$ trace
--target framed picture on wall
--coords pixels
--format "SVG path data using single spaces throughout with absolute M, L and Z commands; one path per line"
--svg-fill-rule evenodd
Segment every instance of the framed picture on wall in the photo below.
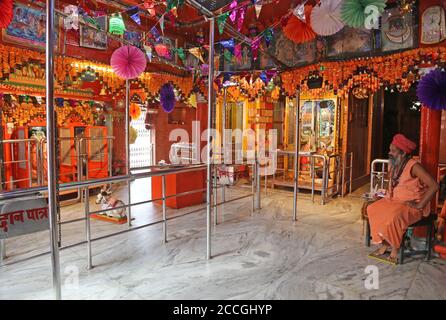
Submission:
M 360 56 L 373 51 L 374 49 L 373 30 L 362 29 L 345 26 L 344 29 L 332 36 L 326 38 L 327 47 L 326 52 L 327 57 L 339 57 Z
M 438 43 L 442 41 L 446 38 L 446 33 L 445 10 L 440 6 L 433 6 L 428 8 L 422 13 L 421 18 L 421 37 L 420 42 L 424 44 L 433 44 Z
M 382 50 L 383 52 L 410 48 L 414 46 L 414 37 L 416 32 L 411 13 L 401 13 L 398 8 L 393 8 L 391 9 L 385 10 L 382 16 L 381 38 Z
M 101 50 L 106 50 L 108 46 L 108 38 L 106 32 L 99 32 L 94 29 L 81 24 L 80 27 L 80 46 L 90 48 Z M 94 19 L 101 30 L 107 30 L 107 17 L 106 15 L 95 18 Z
M 281 32 L 276 32 L 274 37 L 269 46 L 268 52 L 274 56 L 280 61 L 290 67 L 313 63 L 316 59 L 317 55 L 317 41 L 315 40 L 306 42 L 301 44 L 297 44 L 290 40 Z
M 43 49 L 45 47 L 46 27 L 46 16 L 45 12 L 19 3 L 14 3 L 13 12 L 13 19 L 7 28 L 3 29 L 2 38 L 5 42 L 29 46 L 38 47 Z M 57 24 L 57 19 L 55 19 L 55 23 Z

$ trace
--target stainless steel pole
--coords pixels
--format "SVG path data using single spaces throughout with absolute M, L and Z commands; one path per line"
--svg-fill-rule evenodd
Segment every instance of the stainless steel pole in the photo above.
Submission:
M 214 166 L 214 170 L 213 189 L 213 202 L 214 208 L 213 206 L 214 218 L 214 225 L 215 227 L 218 223 L 218 206 L 217 208 L 218 200 L 218 196 L 217 191 L 218 193 L 217 177 L 217 166 Z
M 215 26 L 215 22 L 214 18 L 210 18 L 209 45 L 209 64 L 208 87 L 208 126 L 207 143 L 208 147 L 207 158 L 207 192 L 206 196 L 207 210 L 207 251 L 206 255 L 207 259 L 211 259 L 211 206 L 212 184 L 212 167 L 211 160 L 212 162 L 211 132 L 212 120 L 213 98 L 214 67 L 214 42 Z
M 260 165 L 259 160 L 257 156 L 256 156 L 255 160 L 256 174 L 256 210 L 260 210 L 261 208 L 261 186 Z
M 162 177 L 162 205 L 163 223 L 163 231 L 164 243 L 167 243 L 167 225 L 166 206 L 166 177 L 164 174 Z
M 54 0 L 46 0 L 46 59 L 45 63 L 46 77 L 46 124 L 48 147 L 47 145 L 48 189 L 49 217 L 50 238 L 51 248 L 51 259 L 53 275 L 53 284 L 56 300 L 61 300 L 61 286 L 60 267 L 58 241 L 58 228 L 57 217 L 58 199 L 57 195 L 58 191 L 58 183 L 56 174 L 57 170 L 56 165 L 56 126 L 54 104 L 54 60 L 55 30 L 54 26 L 55 6 Z
M 31 156 L 31 141 L 24 142 L 27 143 L 28 160 L 28 164 L 29 182 L 29 187 L 32 187 L 32 173 Z M 36 148 L 36 153 L 37 151 L 37 146 Z M 37 153 L 36 156 L 37 158 Z
M 224 88 L 223 104 L 222 111 L 222 142 L 223 150 L 222 148 L 223 162 L 221 163 L 225 164 L 226 162 L 226 156 L 227 152 L 226 147 L 226 142 L 227 144 L 225 132 L 226 128 L 226 119 L 227 99 L 227 89 L 225 86 Z M 223 184 L 220 186 L 222 191 L 221 192 L 222 202 L 223 204 L 226 200 L 225 194 L 226 188 L 226 186 L 227 185 Z
M 91 237 L 91 232 L 90 217 L 89 196 L 89 188 L 87 187 L 85 188 L 84 189 L 85 209 L 85 213 L 86 221 L 85 221 L 87 248 L 87 269 L 89 270 L 93 268 L 92 263 L 92 258 Z
M 5 241 L 6 240 L 2 239 L 0 241 L 0 266 L 3 262 L 3 261 L 6 257 L 6 250 Z
M 295 114 L 295 137 L 294 142 L 295 146 L 294 165 L 294 187 L 293 210 L 293 221 L 297 221 L 297 204 L 298 184 L 298 175 L 299 177 L 298 168 L 298 164 L 300 144 L 299 133 L 299 122 L 300 104 L 299 106 L 300 98 L 300 92 L 298 89 L 296 93 Z
M 130 144 L 129 146 L 130 138 L 130 118 L 129 114 L 130 100 L 130 85 L 129 80 L 126 80 L 125 89 L 125 118 L 126 124 L 125 128 L 126 142 L 126 174 L 129 175 L 130 173 Z M 131 204 L 131 182 L 129 179 L 128 184 L 128 204 Z M 128 227 L 131 227 L 131 222 L 132 218 L 131 211 L 131 206 L 129 206 L 128 209 Z

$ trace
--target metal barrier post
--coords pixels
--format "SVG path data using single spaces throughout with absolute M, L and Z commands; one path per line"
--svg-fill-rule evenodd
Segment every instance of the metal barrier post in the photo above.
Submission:
M 210 149 L 207 153 L 207 192 L 206 196 L 207 214 L 207 239 L 206 258 L 209 259 L 211 258 L 211 206 L 212 184 L 212 157 L 211 136 L 212 120 L 213 104 L 214 90 L 213 86 L 214 80 L 214 52 L 215 38 L 214 40 L 215 32 L 215 19 L 216 18 L 212 17 L 208 20 L 210 21 L 209 40 L 209 54 L 208 93 L 208 122 L 207 126 L 208 130 L 207 139 L 207 143 Z
M 214 226 L 216 226 L 218 224 L 217 219 L 217 213 L 218 215 L 217 209 L 218 211 L 217 206 L 218 202 L 217 195 L 218 190 L 217 189 L 217 165 L 215 165 L 214 168 L 214 173 L 213 182 L 214 188 L 213 192 L 214 206 L 213 210 L 214 216 Z
M 260 166 L 258 158 L 256 157 L 255 161 L 256 173 L 256 210 L 260 210 L 261 208 L 261 185 Z
M 6 259 L 6 250 L 5 241 L 6 240 L 2 239 L 0 241 L 0 265 L 3 264 L 3 260 Z
M 32 187 L 32 173 L 31 156 L 31 141 L 28 141 L 27 144 L 28 160 L 28 164 L 29 182 L 29 187 Z M 37 151 L 37 148 L 36 149 Z
M 251 182 L 252 202 L 252 215 L 254 214 L 255 208 L 256 203 L 255 205 L 256 183 L 256 179 L 257 175 L 256 170 L 256 166 L 254 165 L 252 165 L 252 177 Z
M 53 287 L 57 301 L 61 299 L 61 286 L 60 267 L 59 252 L 57 232 L 58 226 L 57 222 L 58 202 L 58 178 L 56 175 L 56 156 L 56 138 L 57 131 L 54 104 L 54 58 L 55 30 L 54 24 L 55 20 L 55 0 L 46 0 L 46 37 L 45 52 L 46 56 L 45 63 L 46 85 L 46 124 L 48 144 L 48 157 L 47 161 L 48 165 L 48 192 L 49 214 L 50 239 L 51 253 L 51 259 L 53 275 Z
M 351 155 L 350 160 L 350 175 L 349 179 L 350 178 L 349 192 L 351 195 L 352 191 L 352 183 L 353 177 L 352 179 L 353 169 L 353 152 L 351 152 L 350 155 Z
M 295 124 L 295 136 L 294 143 L 295 147 L 294 162 L 294 184 L 293 207 L 293 221 L 297 221 L 297 200 L 298 188 L 299 166 L 299 162 L 300 140 L 300 136 L 299 138 L 300 132 L 299 128 L 300 100 L 300 91 L 298 90 L 296 91 Z
M 84 204 L 85 212 L 85 220 L 86 218 L 85 225 L 86 234 L 87 248 L 87 269 L 89 270 L 93 268 L 92 261 L 92 256 L 91 235 L 90 215 L 89 198 L 89 188 L 85 187 L 83 190 L 85 202 Z
M 326 160 L 324 155 L 323 160 L 323 173 L 322 182 L 321 199 L 321 204 L 324 205 L 325 203 L 326 183 L 326 175 L 327 177 L 326 169 L 327 171 L 326 164 Z
M 162 199 L 163 203 L 162 204 L 163 224 L 163 233 L 164 243 L 167 243 L 167 225 L 166 206 L 166 175 L 163 175 L 162 178 Z
M 314 203 L 315 185 L 315 170 L 314 166 L 315 166 L 314 156 L 312 154 L 310 157 L 310 172 L 312 184 L 311 198 L 313 203 Z

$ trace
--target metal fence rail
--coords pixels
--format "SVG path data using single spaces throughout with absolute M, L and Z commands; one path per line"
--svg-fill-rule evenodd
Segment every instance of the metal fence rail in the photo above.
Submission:
M 128 229 L 95 238 L 91 238 L 91 230 L 90 215 L 101 213 L 111 210 L 106 209 L 90 211 L 90 202 L 85 200 L 84 207 L 85 217 L 61 222 L 64 225 L 76 222 L 85 221 L 86 240 L 67 246 L 60 246 L 61 250 L 74 247 L 80 245 L 87 244 L 87 268 L 93 268 L 92 255 L 92 242 L 111 237 L 158 224 L 163 222 L 163 241 L 167 243 L 167 221 L 182 217 L 186 215 L 198 212 L 207 209 L 204 207 L 172 217 L 167 217 L 166 212 L 166 200 L 170 198 L 189 195 L 195 193 L 202 193 L 206 191 L 206 188 L 202 188 L 170 195 L 166 195 L 166 181 L 165 177 L 170 174 L 184 173 L 189 172 L 198 171 L 206 169 L 206 165 L 202 164 L 178 167 L 160 166 L 153 166 L 148 168 L 146 172 L 133 173 L 129 175 L 91 180 L 87 180 L 60 184 L 60 190 L 74 190 L 81 189 L 85 199 L 89 199 L 88 188 L 95 186 L 100 186 L 106 183 L 128 182 L 140 179 L 159 176 L 162 176 L 162 197 L 134 203 L 129 203 L 112 209 L 128 208 L 139 205 L 158 201 L 162 201 L 162 220 L 157 221 L 140 226 L 134 227 L 129 226 Z M 16 190 L 0 193 L 0 202 L 6 201 L 26 196 L 45 196 L 46 192 L 46 187 L 34 187 L 21 190 Z M 212 206 L 214 209 L 214 218 L 217 222 L 217 213 L 216 208 L 220 205 L 249 197 L 253 197 L 253 210 L 256 210 L 254 198 L 258 199 L 258 204 L 260 207 L 260 196 L 256 195 L 261 191 L 255 187 L 255 192 L 245 196 L 219 202 L 215 198 Z M 29 260 L 50 253 L 50 251 L 8 263 L 2 263 L 1 265 L 9 265 Z M 0 263 L 6 256 L 6 250 L 4 241 L 0 241 Z M 254 187 L 259 180 L 254 174 L 252 177 L 252 184 Z M 254 165 L 256 167 L 257 161 Z

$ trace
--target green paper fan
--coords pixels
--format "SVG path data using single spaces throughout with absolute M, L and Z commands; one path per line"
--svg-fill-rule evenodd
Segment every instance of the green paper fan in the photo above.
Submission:
M 386 0 L 344 0 L 341 11 L 341 18 L 345 24 L 351 27 L 358 28 L 362 28 L 365 26 L 365 22 L 366 16 L 364 12 L 365 8 L 370 5 L 374 5 L 378 10 L 380 15 L 382 14 L 386 6 Z

